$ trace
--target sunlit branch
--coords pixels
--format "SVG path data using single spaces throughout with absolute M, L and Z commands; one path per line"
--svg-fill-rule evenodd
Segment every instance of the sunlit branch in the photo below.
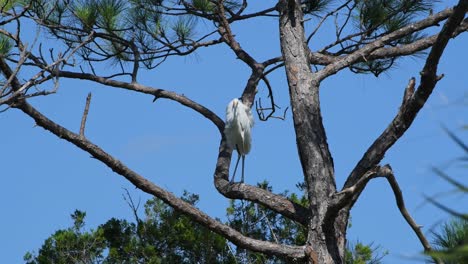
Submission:
M 329 76 L 334 74 L 340 70 L 354 64 L 369 55 L 374 51 L 385 46 L 388 43 L 394 40 L 424 29 L 428 27 L 432 26 L 454 14 L 454 8 L 449 8 L 426 18 L 418 22 L 409 25 L 388 34 L 366 45 L 352 53 L 343 57 L 328 65 L 324 68 L 316 73 L 314 77 L 318 82 Z M 455 27 L 456 27 L 460 24 L 461 20 L 460 21 Z M 453 29 L 452 34 L 455 29 Z
M 225 237 L 238 246 L 262 253 L 285 257 L 300 258 L 304 256 L 304 252 L 303 247 L 297 246 L 281 245 L 274 243 L 253 239 L 244 235 L 232 228 L 210 217 L 195 207 L 156 185 L 132 170 L 100 148 L 85 138 L 78 135 L 55 123 L 43 115 L 25 101 L 14 107 L 16 107 L 35 120 L 36 124 L 51 132 L 57 136 L 70 142 L 90 154 L 95 158 L 105 164 L 111 169 L 125 178 L 138 188 L 147 193 L 157 197 L 175 209 L 185 214 L 198 223 Z
M 414 92 L 414 81 L 410 81 L 404 95 L 403 101 L 397 114 L 390 124 L 374 142 L 369 148 L 348 177 L 343 188 L 347 188 L 355 183 L 361 175 L 380 162 L 386 152 L 406 131 L 415 119 L 417 114 L 424 105 L 435 87 L 436 84 L 444 75 L 437 76 L 437 66 L 441 56 L 449 40 L 462 21 L 468 7 L 468 1 L 460 1 L 458 5 L 453 9 L 451 9 L 451 15 L 444 25 L 437 37 L 426 60 L 424 67 L 421 73 L 420 84 Z
M 157 89 L 136 83 L 130 83 L 111 79 L 98 76 L 91 74 L 85 73 L 81 73 L 66 71 L 59 71 L 56 76 L 77 79 L 87 80 L 103 84 L 107 86 L 129 90 L 137 92 L 151 95 L 155 97 L 155 99 L 160 98 L 164 98 L 172 100 L 177 102 L 192 109 L 201 114 L 215 124 L 219 131 L 222 132 L 224 129 L 224 121 L 213 112 L 207 108 L 193 101 L 186 96 L 177 94 L 177 93 L 161 89 Z
M 406 221 L 418 238 L 423 247 L 425 252 L 428 253 L 432 250 L 431 246 L 429 242 L 421 230 L 421 226 L 417 224 L 411 216 L 406 208 L 401 190 L 396 179 L 390 166 L 388 165 L 384 167 L 386 171 L 380 175 L 387 179 L 390 185 L 395 196 L 395 199 L 400 212 Z M 443 262 L 436 258 L 432 259 L 437 263 L 442 264 Z

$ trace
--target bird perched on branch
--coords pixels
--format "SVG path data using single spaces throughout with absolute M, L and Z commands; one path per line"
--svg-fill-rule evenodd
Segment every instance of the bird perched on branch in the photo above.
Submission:
M 234 98 L 228 105 L 226 111 L 226 124 L 224 132 L 227 140 L 228 146 L 232 149 L 237 149 L 238 157 L 232 178 L 231 177 L 231 182 L 233 181 L 235 176 L 240 158 L 242 158 L 242 175 L 241 182 L 244 182 L 244 171 L 245 155 L 249 153 L 251 148 L 251 130 L 254 124 L 252 113 L 250 108 L 243 104 L 243 102 L 237 98 Z

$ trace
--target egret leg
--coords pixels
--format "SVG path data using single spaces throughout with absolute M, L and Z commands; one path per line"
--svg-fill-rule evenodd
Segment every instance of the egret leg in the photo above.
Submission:
M 233 183 L 235 175 L 237 170 L 238 164 L 241 156 L 238 152 L 238 159 L 237 159 L 233 175 L 231 179 L 231 183 L 232 181 Z
M 245 159 L 245 155 L 242 155 L 242 172 L 241 183 L 244 183 L 244 167 Z

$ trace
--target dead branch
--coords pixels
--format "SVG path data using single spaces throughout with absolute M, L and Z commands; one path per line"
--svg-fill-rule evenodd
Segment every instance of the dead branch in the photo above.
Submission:
M 109 87 L 119 88 L 133 91 L 154 96 L 156 98 L 164 98 L 172 100 L 190 108 L 195 111 L 202 115 L 212 122 L 218 129 L 222 134 L 224 129 L 224 121 L 217 115 L 213 112 L 207 108 L 183 95 L 180 95 L 174 92 L 156 88 L 149 87 L 141 84 L 135 83 L 130 83 L 116 80 L 87 73 L 64 71 L 58 71 L 57 74 L 60 77 L 64 77 L 68 78 L 77 79 L 87 80 L 102 84 Z
M 434 44 L 427 58 L 421 74 L 420 84 L 415 92 L 410 91 L 412 86 L 411 81 L 405 92 L 403 102 L 397 114 L 390 124 L 374 142 L 369 148 L 350 174 L 345 183 L 344 189 L 354 185 L 361 176 L 372 167 L 379 163 L 387 151 L 406 131 L 410 126 L 434 89 L 437 82 L 440 78 L 437 74 L 437 66 L 441 56 L 449 40 L 462 21 L 468 8 L 468 1 L 461 0 L 456 7 L 450 10 L 450 16 L 445 23 Z M 449 12 L 445 10 L 438 14 Z M 411 98 L 408 94 L 412 94 Z
M 317 81 L 321 81 L 327 77 L 336 73 L 342 69 L 352 65 L 366 57 L 376 50 L 383 47 L 388 43 L 394 40 L 415 32 L 419 31 L 432 26 L 452 16 L 456 13 L 454 8 L 449 8 L 430 16 L 418 22 L 411 24 L 400 29 L 383 36 L 377 40 L 370 43 L 350 54 L 343 57 L 328 65 L 323 69 L 317 72 L 314 77 Z M 451 30 L 449 36 L 451 36 L 464 17 L 460 18 L 454 29 Z
M 84 135 L 86 123 L 87 118 L 92 95 L 91 93 L 88 93 L 86 100 L 86 104 L 84 110 L 83 115 L 81 120 L 80 131 L 79 133 L 80 137 L 85 137 Z
M 249 66 L 253 69 L 259 66 L 253 57 L 243 49 L 242 49 L 240 45 L 235 38 L 230 26 L 229 22 L 226 17 L 225 14 L 224 1 L 218 1 L 217 3 L 218 13 L 217 13 L 220 24 L 218 28 L 219 33 L 222 37 L 223 41 L 233 50 L 237 57 L 243 61 Z
M 277 116 L 273 114 L 275 113 L 277 108 L 282 109 L 280 107 L 275 104 L 274 96 L 272 87 L 268 79 L 265 74 L 262 78 L 262 79 L 267 87 L 268 91 L 268 96 L 267 96 L 270 100 L 270 106 L 268 107 L 263 107 L 262 104 L 261 97 L 257 98 L 259 99 L 255 101 L 255 108 L 258 116 L 261 121 L 266 121 L 271 118 L 282 119 L 280 120 L 285 120 L 286 112 L 288 108 L 287 106 L 285 110 L 284 111 L 283 116 Z M 265 116 L 265 111 L 269 111 L 270 112 L 266 115 Z
M 406 208 L 402 192 L 390 166 L 387 165 L 381 168 L 384 168 L 379 176 L 386 178 L 390 185 L 394 194 L 397 205 L 401 214 L 417 236 L 421 243 L 426 253 L 433 251 L 429 242 L 421 230 L 421 226 L 416 223 Z M 438 258 L 433 258 L 435 262 L 440 264 L 442 263 Z
M 282 257 L 287 257 L 300 258 L 304 257 L 304 249 L 300 246 L 281 245 L 254 239 L 245 236 L 234 229 L 212 218 L 192 205 L 186 202 L 151 182 L 129 168 L 99 147 L 88 140 L 78 135 L 55 123 L 42 114 L 25 101 L 20 104 L 15 106 L 16 107 L 35 120 L 36 124 L 51 132 L 55 135 L 70 142 L 76 146 L 92 155 L 92 156 L 106 165 L 115 172 L 121 175 L 138 188 L 147 193 L 157 197 L 175 209 L 182 212 L 198 223 L 225 237 L 238 246 L 255 251 Z
M 228 150 L 225 146 L 225 142 L 220 148 L 220 153 L 218 157 L 217 167 L 215 173 L 215 186 L 219 192 L 229 199 L 239 199 L 246 200 L 263 205 L 267 208 L 272 210 L 305 226 L 307 225 L 309 216 L 308 209 L 296 203 L 295 203 L 280 195 L 272 193 L 264 189 L 242 183 L 237 183 L 233 184 L 229 182 L 227 173 L 230 160 L 226 155 Z

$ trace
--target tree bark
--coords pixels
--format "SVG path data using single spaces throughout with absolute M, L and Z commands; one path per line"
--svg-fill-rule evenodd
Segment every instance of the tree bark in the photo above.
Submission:
M 279 2 L 280 22 L 279 26 L 280 34 L 280 40 L 288 82 L 297 146 L 310 203 L 309 209 L 311 214 L 308 226 L 307 249 L 307 263 L 342 263 L 345 243 L 346 219 L 342 219 L 340 223 L 336 225 L 332 221 L 325 221 L 330 197 L 337 191 L 334 176 L 333 161 L 328 146 L 321 116 L 319 96 L 319 81 L 311 70 L 308 56 L 309 50 L 306 44 L 303 23 L 303 15 L 299 2 L 292 0 L 283 0 Z

